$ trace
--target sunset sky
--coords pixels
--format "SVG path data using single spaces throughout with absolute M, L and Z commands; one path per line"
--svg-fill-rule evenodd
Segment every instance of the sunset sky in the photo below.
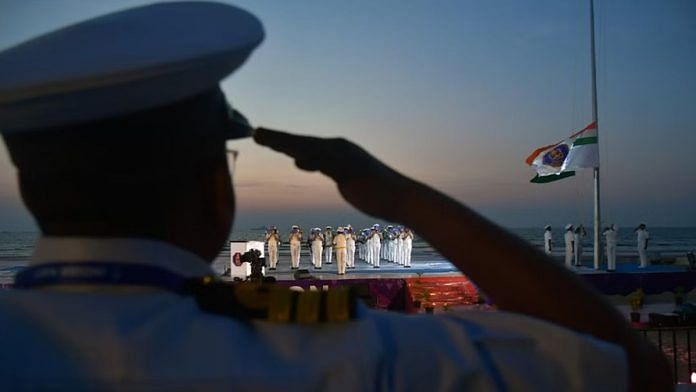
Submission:
M 319 136 L 343 136 L 358 143 L 396 169 L 448 193 L 504 226 L 515 227 L 592 223 L 592 176 L 589 170 L 567 180 L 545 185 L 529 184 L 535 172 L 523 162 L 534 148 L 561 140 L 591 122 L 590 91 L 589 6 L 587 0 L 404 1 L 233 1 L 259 17 L 265 26 L 266 40 L 239 71 L 222 83 L 231 103 L 255 124 Z M 644 221 L 652 226 L 696 226 L 696 2 L 691 0 L 596 0 L 600 145 L 604 219 L 626 227 Z M 235 178 L 239 229 L 272 224 L 318 226 L 350 223 L 359 226 L 369 222 L 343 201 L 332 183 L 318 174 L 300 172 L 289 159 L 246 140 L 229 144 L 240 151 Z M 0 51 L 26 39 L 92 16 L 150 2 L 146 1 L 0 1 Z M 0 230 L 35 230 L 34 222 L 19 201 L 14 172 L 3 146 L 0 150 Z

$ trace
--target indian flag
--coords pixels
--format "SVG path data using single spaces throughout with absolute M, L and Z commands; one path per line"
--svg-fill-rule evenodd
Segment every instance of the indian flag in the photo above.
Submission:
M 534 183 L 545 183 L 555 181 L 575 175 L 575 169 L 586 168 L 594 168 L 599 167 L 599 152 L 598 147 L 597 124 L 594 122 L 583 129 L 575 133 L 563 141 L 536 149 L 526 160 L 527 164 L 536 168 L 537 175 L 530 181 Z

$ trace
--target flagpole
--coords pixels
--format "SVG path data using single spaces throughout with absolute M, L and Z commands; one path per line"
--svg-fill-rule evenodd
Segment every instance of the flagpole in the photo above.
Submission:
M 594 252 L 594 269 L 598 271 L 601 257 L 600 235 L 601 225 L 600 200 L 600 176 L 599 167 L 593 168 L 594 190 Z M 597 136 L 599 136 L 599 132 L 597 102 L 596 69 L 595 40 L 594 5 L 594 0 L 590 0 L 591 48 L 592 78 L 592 121 L 596 124 Z

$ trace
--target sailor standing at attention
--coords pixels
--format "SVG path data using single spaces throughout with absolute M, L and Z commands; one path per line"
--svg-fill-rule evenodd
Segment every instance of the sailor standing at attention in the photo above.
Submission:
M 315 269 L 322 269 L 322 252 L 323 248 L 324 238 L 321 232 L 321 229 L 317 227 L 311 230 L 310 238 L 310 244 L 312 255 L 312 262 Z
M 326 226 L 324 233 L 324 255 L 326 264 L 332 264 L 333 248 L 333 234 L 331 226 Z
M 332 243 L 336 252 L 337 270 L 338 275 L 344 275 L 346 272 L 346 261 L 347 247 L 346 238 L 343 227 L 337 227 L 337 233 L 334 237 Z
M 400 265 L 404 265 L 404 240 L 403 236 L 404 232 L 404 226 L 399 226 L 397 231 L 396 238 L 396 251 L 395 253 L 396 263 Z
M 288 241 L 290 245 L 291 257 L 291 269 L 299 269 L 300 258 L 302 239 L 302 232 L 298 225 L 293 225 L 289 236 Z
M 606 244 L 607 264 L 607 271 L 612 272 L 616 271 L 616 249 L 618 241 L 618 228 L 613 224 L 604 231 L 605 240 Z
M 276 226 L 272 226 L 268 232 L 266 233 L 265 240 L 267 244 L 269 259 L 269 266 L 270 270 L 276 270 L 278 259 L 278 249 L 280 242 L 280 236 L 278 230 Z
M 372 239 L 372 248 L 373 268 L 380 268 L 380 262 L 381 240 L 381 233 L 379 224 L 375 224 L 372 231 L 371 235 Z
M 347 254 L 346 263 L 348 269 L 351 269 L 355 268 L 355 258 L 356 236 L 353 230 L 352 226 L 348 225 L 345 232 L 346 238 L 346 250 Z
M 545 252 L 547 255 L 551 255 L 552 251 L 552 244 L 553 238 L 552 229 L 550 225 L 546 225 L 548 226 L 545 226 L 544 237 L 544 246 Z
M 587 235 L 583 225 L 581 224 L 577 226 L 574 232 L 574 264 L 577 268 L 582 266 L 583 242 L 583 238 Z
M 650 237 L 645 224 L 641 223 L 636 229 L 638 253 L 639 254 L 640 262 L 639 268 L 643 268 L 647 267 L 648 263 L 648 257 L 647 252 L 648 244 Z
M 565 244 L 565 263 L 567 267 L 572 267 L 573 263 L 575 243 L 575 239 L 574 232 L 572 223 L 565 226 L 565 232 L 564 236 Z
M 393 262 L 393 256 L 392 258 L 393 250 L 393 226 L 389 224 L 383 233 L 383 235 L 385 252 L 383 253 L 385 254 L 384 258 L 385 260 Z
M 409 268 L 411 267 L 411 263 L 412 243 L 414 236 L 413 232 L 409 228 L 405 228 L 403 236 L 404 258 L 404 267 Z

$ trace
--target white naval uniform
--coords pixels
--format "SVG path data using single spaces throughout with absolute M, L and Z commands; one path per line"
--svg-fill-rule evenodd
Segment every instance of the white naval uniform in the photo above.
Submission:
M 378 232 L 375 232 L 372 239 L 373 243 L 372 244 L 372 250 L 373 266 L 378 267 L 380 266 L 380 260 L 381 242 L 380 237 Z
M 346 235 L 346 248 L 347 254 L 346 263 L 348 268 L 353 268 L 355 264 L 355 243 L 356 245 L 355 239 L 353 234 L 350 234 Z
M 446 315 L 408 315 L 359 308 L 358 318 L 352 322 L 301 326 L 255 320 L 249 325 L 234 318 L 202 312 L 194 298 L 157 289 L 121 286 L 72 288 L 60 286 L 46 289 L 1 290 L 0 296 L 0 376 L 6 390 L 276 390 L 290 391 L 463 390 L 627 390 L 628 370 L 623 349 L 538 319 L 506 312 L 450 312 Z M 195 255 L 161 241 L 72 239 L 40 239 L 31 265 L 59 261 L 124 262 L 159 266 L 184 276 L 195 277 L 211 273 L 209 266 Z
M 640 267 L 642 268 L 647 267 L 648 263 L 647 246 L 647 242 L 649 239 L 649 232 L 644 229 L 640 229 L 636 231 L 637 237 L 637 245 L 640 262 Z
M 316 234 L 314 238 L 311 243 L 312 255 L 312 260 L 314 268 L 322 268 L 322 260 L 323 242 L 321 234 Z
M 571 267 L 573 263 L 574 253 L 574 233 L 570 230 L 566 230 L 564 235 L 565 245 L 565 263 L 567 267 Z
M 278 248 L 279 242 L 274 235 L 268 234 L 266 237 L 268 251 L 269 263 L 270 268 L 276 268 L 278 261 Z
M 404 239 L 403 242 L 404 252 L 403 250 L 404 256 L 404 267 L 410 267 L 411 265 L 412 242 L 413 238 L 413 234 L 411 233 L 405 233 Z
M 345 274 L 346 270 L 347 244 L 347 240 L 344 234 L 340 233 L 335 235 L 333 240 L 333 244 L 336 254 L 336 258 L 337 270 L 338 274 Z
M 373 240 L 372 238 L 368 233 L 367 238 L 365 244 L 365 256 L 367 263 L 372 264 L 373 264 Z
M 299 268 L 301 249 L 301 235 L 298 233 L 293 233 L 290 237 L 289 244 L 290 242 L 291 258 L 291 268 Z
M 611 229 L 604 231 L 606 245 L 607 259 L 607 270 L 616 270 L 616 249 L 618 241 L 618 231 Z
M 332 264 L 333 248 L 333 233 L 330 233 L 324 232 L 325 249 L 324 250 L 325 263 L 328 264 Z
M 549 230 L 545 230 L 544 235 L 544 246 L 545 252 L 547 255 L 551 255 L 552 251 L 552 244 L 553 236 L 551 231 Z

